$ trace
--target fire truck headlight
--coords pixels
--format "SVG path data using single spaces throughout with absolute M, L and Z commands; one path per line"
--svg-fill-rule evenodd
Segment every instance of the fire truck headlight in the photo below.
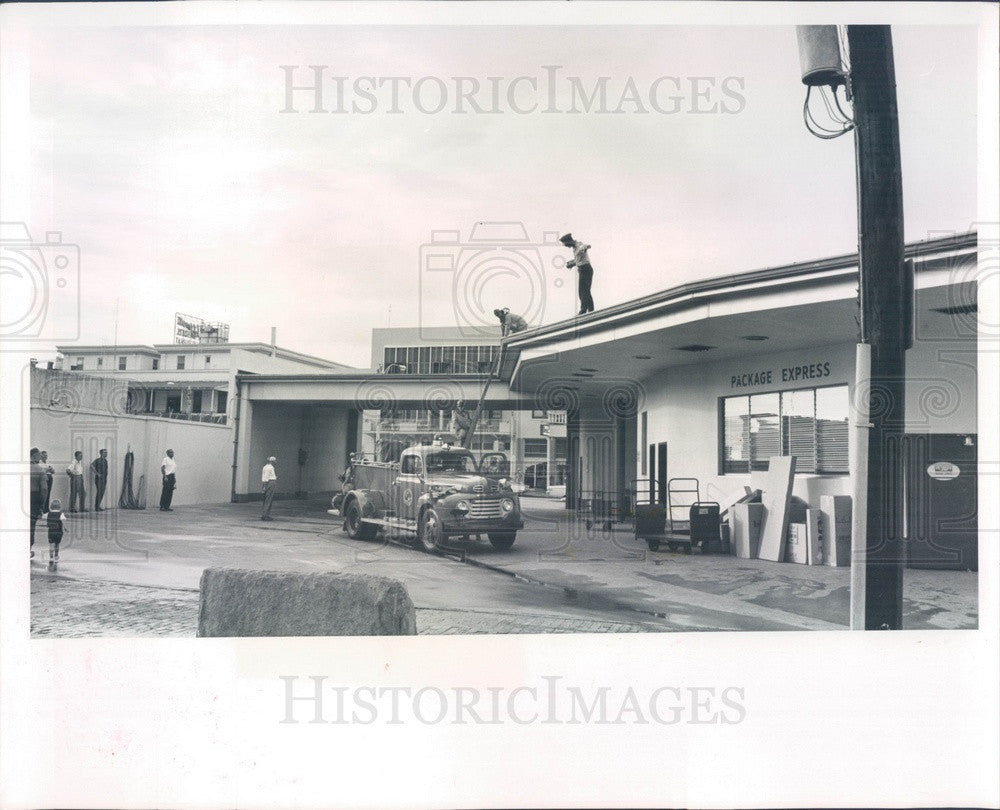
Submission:
M 457 502 L 455 509 L 456 511 L 464 513 L 468 513 L 470 510 L 470 506 L 468 502 L 464 500 Z
M 501 510 L 505 513 L 511 512 L 514 508 L 514 503 L 513 499 L 509 498 L 502 498 L 500 504 Z

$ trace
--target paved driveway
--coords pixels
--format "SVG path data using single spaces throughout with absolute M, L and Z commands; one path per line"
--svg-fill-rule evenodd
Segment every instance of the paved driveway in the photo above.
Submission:
M 275 502 L 273 523 L 260 522 L 258 503 L 179 507 L 173 512 L 119 510 L 74 517 L 64 544 L 59 571 L 51 575 L 40 562 L 32 566 L 32 633 L 37 636 L 88 635 L 194 635 L 197 623 L 197 589 L 203 568 L 222 565 L 267 569 L 361 571 L 402 579 L 416 603 L 420 633 L 518 633 L 716 630 L 847 629 L 850 570 L 665 551 L 651 552 L 624 527 L 608 532 L 575 519 L 556 500 L 525 499 L 526 527 L 511 550 L 498 552 L 484 540 L 457 541 L 448 556 L 430 556 L 399 542 L 349 540 L 319 500 Z M 907 570 L 904 589 L 905 628 L 974 628 L 977 624 L 977 574 L 969 572 Z

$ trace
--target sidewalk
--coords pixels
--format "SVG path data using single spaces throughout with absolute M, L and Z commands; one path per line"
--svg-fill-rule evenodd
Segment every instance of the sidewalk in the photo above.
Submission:
M 610 532 L 597 525 L 588 530 L 584 521 L 565 511 L 553 512 L 533 560 L 521 555 L 495 560 L 484 555 L 476 560 L 519 576 L 614 602 L 648 614 L 677 619 L 676 613 L 695 607 L 717 615 L 718 629 L 743 630 L 777 629 L 844 630 L 850 626 L 850 569 L 735 558 L 731 555 L 673 552 L 662 546 L 658 552 L 649 551 L 645 541 L 636 539 L 630 526 L 616 523 Z M 965 571 L 906 569 L 904 573 L 903 603 L 904 629 L 975 629 L 978 625 L 978 573 Z

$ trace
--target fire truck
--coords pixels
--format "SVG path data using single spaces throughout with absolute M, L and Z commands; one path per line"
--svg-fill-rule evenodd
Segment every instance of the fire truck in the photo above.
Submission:
M 470 450 L 458 444 L 449 444 L 438 438 L 433 443 L 408 447 L 402 452 L 398 462 L 380 462 L 354 458 L 344 477 L 344 485 L 329 512 L 344 517 L 344 528 L 350 538 L 362 540 L 374 539 L 379 532 L 413 537 L 423 550 L 434 553 L 450 538 L 486 535 L 493 546 L 500 551 L 511 548 L 523 523 L 518 496 L 513 490 L 504 461 L 487 455 L 478 463 Z
M 486 535 L 497 550 L 508 550 L 515 542 L 517 530 L 523 527 L 519 499 L 512 486 L 508 458 L 501 452 L 485 454 L 478 463 L 469 448 L 492 382 L 501 367 L 505 351 L 504 337 L 509 333 L 508 310 L 496 310 L 501 326 L 501 342 L 490 372 L 486 377 L 474 414 L 459 430 L 456 444 L 438 437 L 430 444 L 414 445 L 402 451 L 399 461 L 384 462 L 368 461 L 352 454 L 349 466 L 342 476 L 342 491 L 334 497 L 329 514 L 343 515 L 345 532 L 353 539 L 373 539 L 378 533 L 411 535 L 424 550 L 430 552 L 437 550 L 452 536 Z

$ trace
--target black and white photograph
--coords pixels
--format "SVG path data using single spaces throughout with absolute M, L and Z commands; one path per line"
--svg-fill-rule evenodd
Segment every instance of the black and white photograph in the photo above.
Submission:
M 379 2 L 365 3 L 16 3 L 0 5 L 0 530 L 0 804 L 4 807 L 1000 807 L 1000 647 L 998 639 L 1000 251 L 997 6 L 978 3 L 856 3 Z

